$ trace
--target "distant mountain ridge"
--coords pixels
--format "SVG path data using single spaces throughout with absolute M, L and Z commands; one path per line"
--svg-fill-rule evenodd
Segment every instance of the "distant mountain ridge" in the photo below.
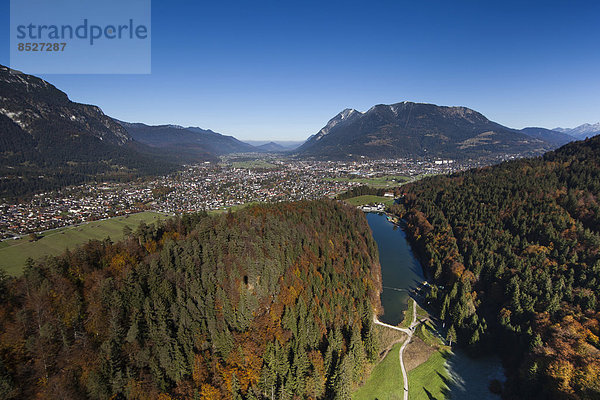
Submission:
M 315 135 L 312 138 L 317 141 L 326 135 L 331 132 L 331 130 L 337 126 L 338 128 L 349 123 L 365 114 L 354 109 L 345 109 L 333 118 L 329 120 L 325 127 L 324 127 Z
M 133 139 L 143 144 L 154 148 L 163 150 L 182 161 L 189 162 L 215 159 L 220 155 L 233 153 L 258 151 L 255 147 L 240 141 L 233 137 L 220 134 L 213 131 L 195 127 L 183 127 L 176 125 L 162 125 L 154 126 L 141 123 L 130 123 L 118 121 Z
M 594 124 L 585 123 L 574 128 L 555 128 L 552 130 L 559 132 L 567 134 L 577 139 L 584 139 L 587 137 L 592 137 L 600 134 L 600 122 Z
M 124 180 L 141 175 L 160 174 L 173 170 L 177 164 L 218 159 L 219 155 L 249 152 L 289 152 L 300 157 L 327 159 L 419 157 L 424 156 L 460 158 L 502 154 L 537 155 L 565 143 L 570 138 L 563 133 L 541 128 L 527 128 L 521 131 L 508 128 L 489 120 L 479 113 L 465 107 L 446 107 L 429 104 L 405 102 L 388 105 L 376 105 L 364 113 L 350 108 L 342 111 L 300 146 L 295 142 L 257 142 L 253 145 L 207 129 L 169 125 L 152 126 L 141 123 L 122 122 L 105 115 L 99 107 L 72 102 L 66 94 L 42 79 L 0 66 L 0 196 L 12 196 L 61 187 L 97 179 L 115 179 Z M 600 126 L 587 124 L 569 131 L 590 134 Z
M 287 151 L 287 149 L 281 145 L 272 141 L 255 147 L 261 151 L 268 152 L 282 152 Z
M 520 130 L 522 132 L 532 137 L 549 142 L 557 147 L 561 146 L 575 140 L 574 137 L 565 133 L 538 127 L 528 127 Z
M 340 159 L 357 157 L 378 158 L 411 157 L 431 156 L 459 158 L 508 153 L 518 153 L 524 155 L 536 155 L 556 147 L 556 143 L 514 129 L 508 128 L 490 120 L 474 110 L 464 107 L 450 107 L 424 103 L 403 102 L 389 105 L 382 104 L 374 106 L 364 113 L 353 109 L 345 109 L 334 117 L 317 133 L 309 138 L 295 153 L 299 156 Z
M 249 144 L 258 148 L 266 149 L 269 151 L 290 151 L 297 148 L 305 142 L 305 140 L 301 141 L 287 140 L 244 140 L 244 142 Z
M 168 173 L 176 168 L 177 164 L 218 159 L 219 155 L 240 152 L 251 152 L 264 151 L 230 136 L 222 135 L 213 131 L 194 127 L 185 128 L 178 125 L 153 126 L 122 122 L 105 115 L 99 107 L 72 102 L 65 93 L 42 79 L 0 65 L 0 178 L 0 196 L 9 198 L 96 180 L 127 180 L 138 176 Z

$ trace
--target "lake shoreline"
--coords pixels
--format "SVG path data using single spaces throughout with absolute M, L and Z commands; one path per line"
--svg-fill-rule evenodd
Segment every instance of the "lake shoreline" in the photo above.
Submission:
M 412 399 L 414 390 L 418 391 L 416 398 L 427 399 L 425 393 L 451 394 L 453 399 L 477 398 L 495 400 L 500 398 L 488 391 L 489 382 L 493 379 L 504 380 L 504 371 L 499 356 L 492 354 L 487 354 L 474 358 L 462 349 L 457 348 L 451 351 L 439 333 L 436 324 L 431 321 L 423 331 L 430 335 L 427 344 L 435 348 L 429 358 L 408 373 Z M 383 312 L 379 319 L 383 322 L 392 325 L 402 324 L 409 297 L 418 302 L 418 289 L 427 284 L 426 273 L 417 252 L 413 250 L 411 236 L 407 229 L 406 222 L 395 215 L 385 212 L 370 212 L 365 214 L 379 250 L 383 288 L 380 294 Z M 421 329 L 420 324 L 414 329 Z M 431 371 L 423 371 L 433 367 Z M 389 362 L 385 365 L 395 365 Z M 419 335 L 414 336 L 420 340 Z M 412 341 L 408 346 L 413 346 Z

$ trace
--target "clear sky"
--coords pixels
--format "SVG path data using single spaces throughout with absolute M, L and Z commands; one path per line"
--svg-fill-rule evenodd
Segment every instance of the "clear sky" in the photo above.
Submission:
M 243 139 L 301 140 L 316 132 L 332 117 L 344 108 L 355 108 L 364 112 L 374 104 L 413 101 L 467 106 L 502 124 L 516 128 L 528 126 L 567 127 L 600 121 L 600 1 L 414 1 L 239 1 L 154 1 L 152 5 L 152 73 L 148 75 L 47 75 L 41 76 L 67 93 L 73 101 L 99 105 L 107 114 L 122 120 L 152 124 L 170 123 L 207 128 Z M 0 0 L 0 64 L 9 65 L 9 1 Z

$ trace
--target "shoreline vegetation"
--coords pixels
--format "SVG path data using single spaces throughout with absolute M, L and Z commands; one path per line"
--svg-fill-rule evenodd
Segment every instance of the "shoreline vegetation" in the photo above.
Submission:
M 479 357 L 471 358 L 461 350 L 456 354 L 448 343 L 446 330 L 442 329 L 437 317 L 431 316 L 427 310 L 419 305 L 427 302 L 426 308 L 438 315 L 429 303 L 428 294 L 431 287 L 425 279 L 422 285 L 413 290 L 402 319 L 395 327 L 376 321 L 379 335 L 389 336 L 391 332 L 400 333 L 397 331 L 413 332 L 406 347 L 403 359 L 408 375 L 407 399 L 417 399 L 446 398 L 451 392 L 464 393 L 463 372 L 476 376 L 482 384 L 471 385 L 470 389 L 482 396 L 493 396 L 498 394 L 489 388 L 493 384 L 501 385 L 502 372 L 493 373 L 494 377 L 488 375 L 494 370 L 486 360 L 480 365 Z M 402 376 L 393 386 L 381 384 L 383 380 L 392 379 L 401 369 L 401 363 L 397 357 L 407 339 L 405 334 L 401 339 L 392 340 L 380 339 L 381 347 L 379 362 L 374 368 L 373 373 L 384 377 L 371 375 L 353 394 L 353 400 L 384 398 L 402 398 L 404 394 L 402 390 Z M 370 212 L 385 216 L 388 222 L 405 229 L 407 222 L 387 210 Z M 503 371 L 499 361 L 494 361 L 492 365 L 496 365 Z M 487 372 L 479 373 L 474 370 Z
M 600 392 L 600 306 L 596 285 L 600 278 L 600 216 L 597 198 L 600 188 L 598 177 L 600 136 L 583 141 L 572 143 L 538 158 L 514 160 L 490 167 L 475 169 L 448 176 L 438 176 L 402 186 L 399 203 L 390 206 L 388 211 L 407 221 L 407 235 L 415 254 L 421 261 L 431 287 L 428 296 L 433 308 L 440 310 L 439 318 L 458 345 L 470 352 L 494 353 L 501 356 L 507 377 L 504 384 L 495 383 L 489 387 L 506 398 L 560 398 L 579 399 L 596 398 Z

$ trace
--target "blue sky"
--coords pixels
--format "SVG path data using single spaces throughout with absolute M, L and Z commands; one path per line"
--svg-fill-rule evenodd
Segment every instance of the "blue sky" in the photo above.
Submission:
M 152 5 L 152 73 L 148 75 L 42 75 L 76 101 L 98 105 L 109 115 L 124 120 L 153 124 L 170 123 L 208 128 L 243 139 L 299 140 L 317 132 L 332 117 L 344 108 L 354 108 L 363 111 L 376 104 L 414 101 L 467 106 L 502 124 L 517 128 L 528 126 L 567 127 L 600 121 L 600 2 L 596 1 L 447 1 L 330 1 L 310 2 L 265 1 L 243 2 L 165 1 L 153 0 Z M 1 0 L 0 64 L 9 65 L 9 1 Z

